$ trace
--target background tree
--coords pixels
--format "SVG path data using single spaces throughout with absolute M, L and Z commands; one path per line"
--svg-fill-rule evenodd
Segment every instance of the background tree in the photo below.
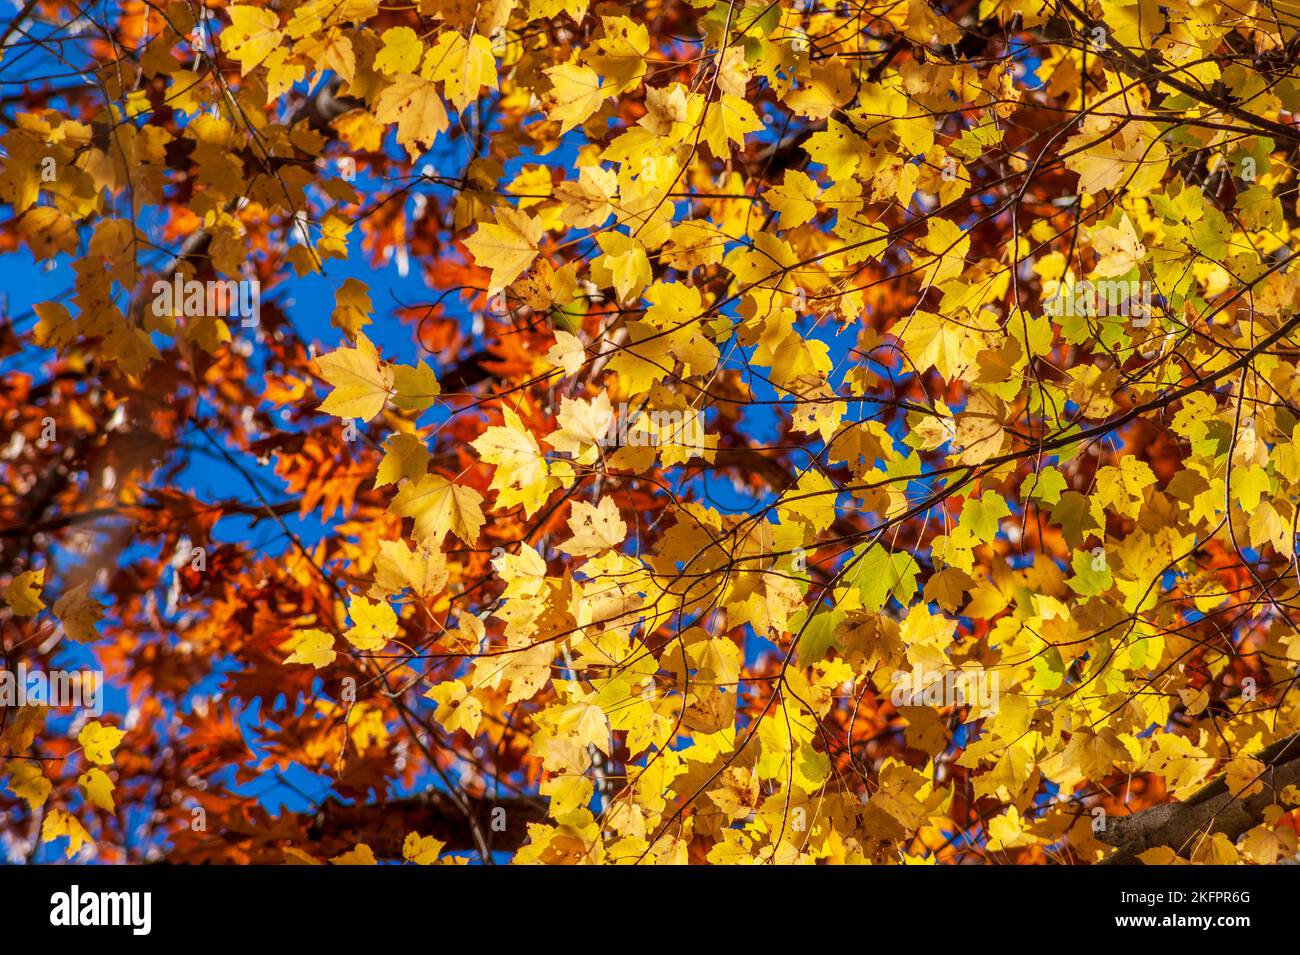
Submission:
M 0 705 L 0 827 L 10 857 L 172 861 L 895 862 L 1270 862 L 1295 855 L 1300 778 L 1296 684 L 1297 378 L 1297 15 L 1294 4 L 1036 0 L 866 3 L 532 0 L 272 0 L 259 4 L 28 1 L 1 30 L 4 270 L 0 563 L 4 669 L 103 669 L 112 684 L 107 711 Z

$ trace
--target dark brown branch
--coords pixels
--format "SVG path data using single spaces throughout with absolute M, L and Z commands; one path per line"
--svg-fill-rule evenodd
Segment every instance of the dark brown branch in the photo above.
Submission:
M 1221 833 L 1234 840 L 1258 824 L 1267 808 L 1279 802 L 1279 793 L 1288 786 L 1300 784 L 1300 734 L 1293 734 L 1272 744 L 1253 756 L 1267 767 L 1258 778 L 1264 789 L 1243 799 L 1233 796 L 1224 777 L 1218 778 L 1185 801 L 1156 805 L 1129 816 L 1113 817 L 1097 838 L 1118 849 L 1101 864 L 1117 865 L 1138 864 L 1141 853 L 1153 847 L 1168 846 L 1181 855 L 1190 851 L 1200 839 Z
M 418 796 L 375 804 L 347 806 L 333 800 L 326 802 L 313 821 L 309 834 L 314 839 L 351 845 L 364 841 L 380 858 L 402 858 L 402 841 L 412 831 L 444 841 L 448 851 L 476 849 L 475 841 L 464 814 L 447 793 L 432 790 Z M 541 822 L 545 817 L 544 801 L 520 797 L 489 798 L 463 795 L 462 800 L 469 805 L 492 849 L 514 852 L 528 840 L 528 823 Z

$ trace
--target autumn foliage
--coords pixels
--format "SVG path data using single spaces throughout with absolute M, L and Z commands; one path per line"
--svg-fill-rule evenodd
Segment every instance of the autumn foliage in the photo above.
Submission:
M 101 671 L 107 684 L 103 709 L 0 700 L 0 849 L 10 858 L 121 862 L 920 863 L 1272 862 L 1296 855 L 1300 779 L 1297 525 L 1300 521 L 1300 283 L 1290 242 L 1300 238 L 1300 8 L 1294 3 L 1086 0 L 649 0 L 622 5 L 573 0 L 166 0 L 100 5 L 32 0 L 1 26 L 0 269 L 42 276 L 36 299 L 0 314 L 0 628 L 4 671 Z

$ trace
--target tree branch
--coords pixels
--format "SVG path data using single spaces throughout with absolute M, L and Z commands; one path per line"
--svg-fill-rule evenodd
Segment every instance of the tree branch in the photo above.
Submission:
M 1265 810 L 1279 801 L 1279 793 L 1288 786 L 1300 784 L 1300 732 L 1277 741 L 1254 756 L 1268 767 L 1258 777 L 1264 789 L 1243 799 L 1232 795 L 1225 777 L 1221 776 L 1185 801 L 1152 806 L 1131 815 L 1112 818 L 1098 837 L 1101 841 L 1118 849 L 1101 863 L 1108 865 L 1138 865 L 1138 855 L 1152 847 L 1167 846 L 1182 854 L 1199 839 L 1221 832 L 1233 840 L 1258 824 Z
M 413 831 L 445 841 L 448 851 L 475 849 L 476 845 L 465 815 L 448 793 L 432 790 L 417 796 L 372 804 L 348 806 L 334 800 L 325 803 L 312 822 L 309 833 L 313 839 L 323 841 L 337 840 L 350 846 L 363 841 L 381 858 L 401 858 L 404 836 Z M 544 820 L 545 809 L 542 801 L 523 797 L 478 797 L 462 794 L 463 801 L 469 806 L 483 833 L 490 834 L 492 850 L 515 851 L 528 840 L 527 824 Z

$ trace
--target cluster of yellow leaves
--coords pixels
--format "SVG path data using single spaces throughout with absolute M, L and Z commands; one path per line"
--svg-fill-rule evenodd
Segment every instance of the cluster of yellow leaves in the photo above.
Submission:
M 38 728 L 45 720 L 46 707 L 29 705 L 16 709 L 18 715 L 0 733 L 0 744 L 7 756 L 4 767 L 10 773 L 6 786 L 34 810 L 43 808 L 54 791 L 58 775 L 47 775 L 47 770 L 59 768 L 55 763 L 24 755 L 30 748 Z M 125 737 L 125 732 L 94 719 L 81 726 L 76 741 L 88 766 L 75 780 L 88 804 L 111 815 L 116 809 L 113 795 L 114 781 L 104 769 L 114 764 L 113 753 Z M 99 637 L 93 626 L 104 608 L 86 596 L 88 585 L 83 584 L 66 592 L 54 605 L 53 613 L 61 622 L 68 636 L 78 640 L 92 640 Z M 39 615 L 46 606 L 43 598 L 44 570 L 32 570 L 16 575 L 0 594 L 0 605 L 15 616 L 32 617 Z M 45 813 L 41 828 L 41 840 L 48 842 L 65 835 L 69 839 L 65 850 L 68 858 L 76 856 L 84 845 L 94 846 L 94 839 L 74 813 L 64 808 L 53 808 Z

